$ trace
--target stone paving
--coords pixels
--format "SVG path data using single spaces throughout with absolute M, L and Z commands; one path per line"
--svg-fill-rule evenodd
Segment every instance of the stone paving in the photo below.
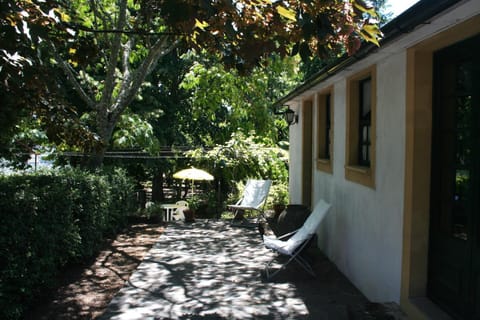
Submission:
M 170 223 L 164 232 L 122 289 L 113 299 L 105 312 L 99 319 L 106 320 L 161 319 L 370 319 L 400 319 L 399 313 L 393 308 L 383 305 L 371 303 L 315 248 L 310 249 L 308 256 L 317 275 L 314 279 L 293 262 L 270 282 L 265 281 L 264 264 L 277 256 L 262 245 L 261 237 L 256 229 L 231 226 L 226 222 L 213 220 L 199 220 L 191 225 L 182 222 Z

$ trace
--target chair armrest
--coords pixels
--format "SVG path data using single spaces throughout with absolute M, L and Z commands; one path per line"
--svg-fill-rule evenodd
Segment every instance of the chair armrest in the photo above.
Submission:
M 262 211 L 254 207 L 243 206 L 239 205 L 227 205 L 228 208 L 242 210 L 253 210 Z
M 282 235 L 276 238 L 278 239 L 282 239 L 289 236 L 295 234 L 299 230 L 301 229 L 297 229 L 293 231 Z
M 227 207 L 238 207 L 242 201 L 243 199 L 243 197 L 239 199 L 236 203 L 231 205 L 227 205 Z

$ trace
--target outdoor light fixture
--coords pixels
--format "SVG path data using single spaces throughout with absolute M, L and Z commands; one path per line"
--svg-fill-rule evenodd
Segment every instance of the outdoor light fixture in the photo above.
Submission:
M 298 123 L 298 116 L 292 109 L 288 108 L 284 113 L 284 115 L 285 119 L 289 126 L 294 124 Z
M 288 105 L 283 105 L 285 106 L 279 107 L 283 109 L 284 110 L 280 111 L 278 110 L 278 106 L 275 108 L 274 113 L 276 115 L 283 115 L 283 116 L 285 120 L 288 124 L 289 126 L 294 124 L 298 123 L 298 116 L 295 112 L 295 111 L 291 109 Z

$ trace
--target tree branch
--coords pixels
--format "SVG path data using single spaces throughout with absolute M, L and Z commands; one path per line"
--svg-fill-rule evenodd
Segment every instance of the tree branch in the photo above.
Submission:
M 91 99 L 82 87 L 78 81 L 76 75 L 75 77 L 75 72 L 68 63 L 64 61 L 58 53 L 53 43 L 49 42 L 50 46 L 54 54 L 55 59 L 62 69 L 66 75 L 67 79 L 73 87 L 82 100 L 86 103 L 89 108 L 95 109 L 95 101 Z
M 141 65 L 135 70 L 129 81 L 124 82 L 112 111 L 111 121 L 116 121 L 125 108 L 132 102 L 145 79 L 156 66 L 160 58 L 166 55 L 176 48 L 182 40 L 178 39 L 169 46 L 165 48 L 166 42 L 171 39 L 166 38 L 158 39 Z
M 129 38 L 129 40 L 124 44 L 126 45 L 122 45 L 123 49 L 123 54 L 122 65 L 124 72 L 124 74 L 127 73 L 129 74 L 130 72 L 129 58 L 133 47 L 135 46 L 135 42 L 133 38 Z
M 101 101 L 101 105 L 106 106 L 110 105 L 111 100 L 113 93 L 115 85 L 115 73 L 121 46 L 121 34 L 116 34 L 112 41 L 111 51 L 107 67 L 104 88 L 102 95 Z M 127 0 L 120 0 L 119 9 L 119 15 L 117 23 L 117 28 L 122 30 L 125 25 L 127 13 Z
M 93 24 L 96 30 L 97 29 L 99 28 L 99 24 L 97 20 L 99 19 L 102 21 L 103 25 L 104 26 L 108 25 L 104 14 L 103 14 L 99 11 L 95 0 L 90 0 L 90 7 L 92 8 L 94 17 Z M 102 38 L 105 43 L 108 43 L 108 39 L 107 34 L 101 34 Z M 108 60 L 106 56 L 102 50 L 101 53 L 105 61 L 109 61 Z M 74 30 L 75 30 L 73 26 L 68 26 Z M 94 34 L 94 35 L 97 40 L 97 34 Z M 78 30 L 82 29 L 78 28 Z
M 134 45 L 131 39 L 130 38 L 124 46 L 123 45 L 124 49 L 122 62 L 123 70 L 123 79 L 122 84 L 119 95 L 120 94 L 126 90 L 127 90 L 129 83 L 131 83 L 131 74 L 129 62 L 129 59 L 132 48 Z M 111 111 L 115 110 L 115 106 L 111 106 Z
M 64 23 L 67 27 L 73 30 L 80 31 L 78 30 L 98 34 L 120 34 L 133 35 L 150 36 L 154 35 L 156 36 L 160 35 L 169 36 L 174 36 L 187 35 L 187 33 L 173 32 L 154 32 L 146 30 L 138 29 L 129 30 L 113 29 L 107 29 L 91 28 L 77 24 L 69 23 Z

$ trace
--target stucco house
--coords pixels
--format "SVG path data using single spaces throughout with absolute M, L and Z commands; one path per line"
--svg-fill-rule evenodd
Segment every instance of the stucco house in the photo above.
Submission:
M 480 0 L 422 0 L 383 27 L 384 36 L 380 48 L 366 43 L 355 56 L 340 58 L 338 62 L 325 68 L 279 101 L 278 106 L 287 106 L 298 115 L 298 122 L 290 126 L 290 202 L 311 206 L 322 198 L 333 205 L 318 232 L 319 247 L 351 281 L 354 285 L 374 302 L 397 302 L 411 319 L 480 319 Z

